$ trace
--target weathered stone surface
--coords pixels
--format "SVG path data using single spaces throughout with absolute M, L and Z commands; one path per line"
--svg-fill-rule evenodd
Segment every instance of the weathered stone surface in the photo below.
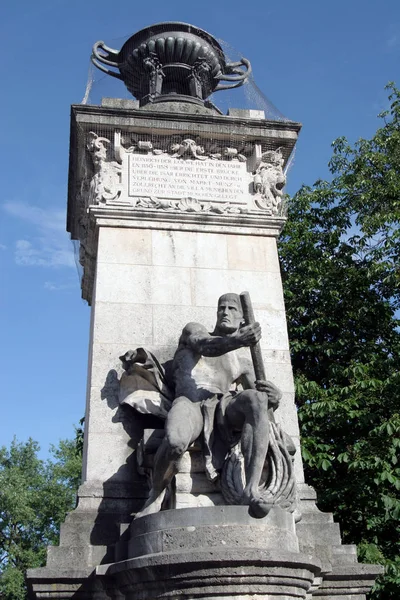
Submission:
M 189 322 L 196 322 L 203 323 L 208 330 L 212 330 L 215 320 L 215 306 L 207 307 L 162 305 L 153 307 L 153 319 L 154 325 L 153 332 L 155 343 L 164 346 L 169 346 L 172 351 L 169 358 L 172 359 L 176 349 L 178 340 L 182 332 L 183 327 Z
M 164 101 L 166 102 L 155 104 L 148 104 L 143 106 L 141 110 L 150 112 L 175 114 L 178 115 L 214 115 L 218 113 L 215 109 L 204 106 L 200 106 L 196 104 L 192 104 L 188 102 L 168 102 Z
M 123 303 L 119 302 L 115 303 L 98 301 L 96 304 L 96 310 L 93 335 L 94 353 L 94 361 L 96 358 L 97 344 L 118 344 L 120 348 L 129 347 L 132 339 L 137 340 L 142 345 L 147 347 L 153 343 L 153 326 L 152 311 L 147 305 L 128 302 Z
M 254 307 L 258 315 L 258 310 L 282 310 L 284 306 L 282 289 L 279 275 L 277 273 L 253 271 L 227 270 L 220 270 L 212 268 L 191 270 L 193 290 L 194 304 L 200 306 L 214 306 L 216 297 L 217 298 L 228 290 L 239 293 L 247 289 L 250 293 Z
M 182 456 L 179 467 L 179 474 L 190 473 L 194 474 L 199 473 L 204 473 L 204 459 L 200 449 L 194 451 L 192 450 L 193 446 Z
M 230 506 L 223 507 L 191 508 L 174 511 L 166 511 L 135 520 L 131 527 L 131 540 L 128 547 L 128 558 L 159 552 L 192 550 L 204 547 L 219 547 L 234 548 L 243 547 L 269 549 L 273 550 L 279 544 L 280 549 L 298 553 L 298 542 L 295 533 L 293 516 L 289 513 L 278 508 L 273 508 L 264 519 L 255 519 L 250 516 L 246 507 Z
M 103 578 L 105 590 L 116 586 L 131 598 L 174 598 L 185 597 L 218 598 L 223 594 L 234 598 L 259 597 L 297 599 L 306 597 L 306 593 L 319 573 L 318 559 L 299 553 L 292 515 L 279 509 L 273 509 L 265 519 L 253 519 L 245 507 L 223 507 L 188 509 L 161 512 L 134 521 L 130 528 L 131 541 L 125 546 L 130 558 L 114 564 L 96 568 L 97 574 Z
M 273 309 L 267 307 L 263 308 L 257 308 L 256 311 L 257 319 L 260 323 L 263 333 L 263 335 L 260 343 L 263 351 L 279 350 L 283 351 L 287 350 L 289 346 L 285 315 L 283 305 L 279 308 Z M 283 323 L 285 323 L 285 327 L 283 327 Z
M 277 507 L 271 510 L 269 514 L 262 519 L 256 519 L 250 515 L 248 507 L 242 506 L 222 506 L 224 507 L 207 508 L 197 511 L 190 509 L 179 511 L 162 511 L 156 514 L 150 515 L 134 520 L 131 525 L 131 535 L 141 535 L 149 531 L 159 530 L 178 527 L 191 526 L 197 527 L 207 524 L 208 526 L 243 525 L 268 524 L 272 523 L 294 533 L 295 529 L 293 515 Z
M 112 228 L 102 228 L 99 233 L 99 239 L 97 261 L 98 263 L 117 264 L 144 265 L 152 264 L 152 231 L 140 229 L 135 230 Z
M 152 231 L 152 260 L 154 265 L 167 266 L 209 268 L 211 264 L 214 268 L 223 269 L 228 269 L 228 250 L 227 246 L 231 236 L 227 236 L 222 233 L 218 234 L 211 233 L 207 234 L 202 234 L 198 232 L 193 232 L 177 231 L 172 234 L 170 232 L 162 231 Z
M 130 301 L 135 304 L 170 305 L 191 305 L 191 275 L 189 269 L 172 267 L 153 266 L 116 264 L 112 266 L 101 262 L 97 269 L 96 292 L 96 300 L 109 303 L 126 303 Z
M 131 99 L 113 98 L 103 97 L 101 101 L 101 105 L 107 108 L 124 109 L 139 109 L 139 103 L 137 100 Z
M 50 569 L 55 569 L 59 568 L 63 569 L 74 568 L 79 569 L 82 565 L 86 565 L 94 567 L 104 561 L 107 561 L 107 548 L 106 546 L 98 545 L 94 546 L 86 543 L 85 545 L 74 546 L 68 545 L 70 546 L 49 547 L 47 557 L 47 567 Z M 110 553 L 108 560 L 113 560 L 114 556 L 113 553 Z
M 98 567 L 96 571 L 99 576 L 105 576 L 105 588 L 117 586 L 133 600 L 137 598 L 183 598 L 188 597 L 217 598 L 222 595 L 234 598 L 250 597 L 271 598 L 276 597 L 293 600 L 306 597 L 315 575 L 319 573 L 318 559 L 296 553 L 277 551 L 272 552 L 260 549 L 236 549 L 223 547 L 185 552 L 161 553 L 130 559 L 111 565 Z
M 261 110 L 250 109 L 246 109 L 228 108 L 228 116 L 242 118 L 261 119 L 265 119 L 265 111 Z
M 94 598 L 96 593 L 96 597 L 100 598 L 105 596 L 100 583 L 95 581 L 94 572 L 92 567 L 74 569 L 70 567 L 65 569 L 59 567 L 55 569 L 41 568 L 27 570 L 28 591 L 30 596 L 43 600 L 48 599 L 73 598 L 77 600 L 85 600 Z
M 278 273 L 280 272 L 278 257 L 275 238 L 238 235 L 234 236 L 226 236 L 228 257 L 228 269 L 239 270 L 260 271 Z
M 361 564 L 356 564 L 352 565 L 348 564 L 334 567 L 332 571 L 324 576 L 321 586 L 318 589 L 313 595 L 313 600 L 365 600 L 365 596 L 371 589 L 377 576 L 383 573 L 383 567 L 379 565 Z

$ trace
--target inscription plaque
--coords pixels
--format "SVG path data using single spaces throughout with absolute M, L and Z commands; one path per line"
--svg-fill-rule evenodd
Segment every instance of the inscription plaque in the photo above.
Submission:
M 226 203 L 247 204 L 250 181 L 250 175 L 247 171 L 245 162 L 233 161 L 178 159 L 163 155 L 150 155 L 130 154 L 129 159 L 129 196 L 158 197 L 176 199 L 191 197 L 202 200 Z

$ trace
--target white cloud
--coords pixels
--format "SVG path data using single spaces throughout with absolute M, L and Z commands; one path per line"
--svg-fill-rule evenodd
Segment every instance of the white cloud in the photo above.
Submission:
M 65 231 L 66 219 L 64 210 L 50 209 L 44 209 L 40 207 L 31 205 L 27 203 L 15 201 L 16 202 L 7 202 L 3 204 L 3 208 L 8 214 L 29 222 L 45 230 L 59 231 L 63 232 Z
M 72 245 L 65 231 L 65 212 L 58 209 L 50 208 L 46 209 L 23 202 L 5 202 L 2 207 L 7 214 L 29 224 L 32 232 L 28 239 L 20 239 L 16 241 L 15 252 L 15 262 L 21 266 L 60 267 L 75 267 L 75 264 Z
M 60 291 L 70 289 L 78 287 L 77 286 L 76 282 L 72 282 L 61 284 L 57 284 L 50 281 L 46 281 L 44 284 L 44 288 L 47 290 L 52 291 Z
M 16 241 L 15 259 L 16 263 L 21 266 L 63 267 L 75 267 L 74 258 L 71 249 L 63 246 L 62 240 L 51 240 L 44 238 L 35 238 L 35 246 L 30 241 L 22 239 Z
M 0 250 L 6 250 L 7 248 L 7 246 L 1 243 L 0 244 Z

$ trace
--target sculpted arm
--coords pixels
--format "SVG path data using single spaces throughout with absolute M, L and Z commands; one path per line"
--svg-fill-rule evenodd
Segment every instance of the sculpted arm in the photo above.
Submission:
M 189 323 L 183 330 L 179 343 L 190 347 L 197 353 L 203 356 L 212 357 L 221 356 L 233 350 L 253 344 L 258 341 L 261 331 L 258 323 L 251 325 L 242 327 L 234 333 L 228 336 L 211 335 L 204 326 L 197 323 Z
M 251 361 L 244 361 L 244 370 L 238 382 L 241 384 L 244 389 L 255 389 L 266 394 L 268 398 L 268 406 L 274 410 L 278 408 L 282 395 L 281 390 L 271 382 L 267 381 L 255 380 L 254 370 Z

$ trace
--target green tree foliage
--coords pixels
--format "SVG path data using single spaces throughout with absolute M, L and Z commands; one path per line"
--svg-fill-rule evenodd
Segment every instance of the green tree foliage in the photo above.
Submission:
M 31 439 L 24 443 L 12 442 L 9 449 L 0 447 L 0 595 L 3 600 L 23 600 L 26 596 L 25 575 L 27 569 L 41 566 L 45 563 L 47 546 L 58 542 L 59 527 L 67 512 L 74 508 L 77 488 L 79 484 L 81 468 L 81 454 L 79 450 L 79 429 L 76 440 L 61 441 L 58 447 L 52 447 L 53 460 L 43 461 L 38 458 L 39 445 Z
M 400 319 L 400 91 L 391 83 L 388 87 L 391 109 L 381 115 L 382 125 L 370 140 L 361 139 L 352 146 L 343 137 L 335 141 L 330 165 L 332 181 L 318 181 L 312 188 L 304 187 L 291 199 L 288 223 L 281 240 L 280 252 L 302 440 L 307 481 L 317 488 L 321 509 L 333 512 L 341 524 L 345 543 L 357 543 L 360 561 L 385 564 L 386 574 L 380 578 L 371 598 L 390 600 L 399 598 L 400 578 Z

